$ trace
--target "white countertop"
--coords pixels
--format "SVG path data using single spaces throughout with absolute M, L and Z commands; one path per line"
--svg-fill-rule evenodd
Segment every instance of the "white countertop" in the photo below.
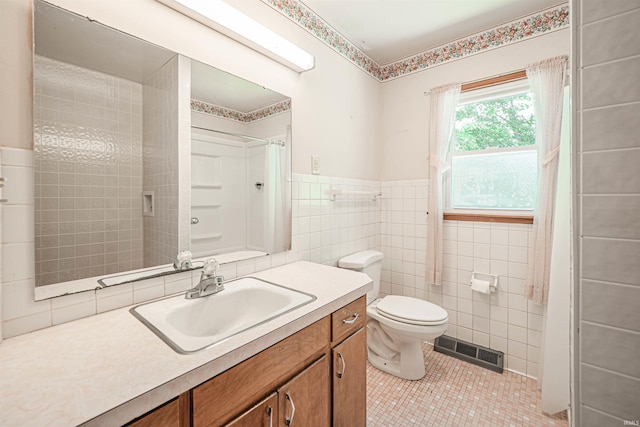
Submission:
M 234 336 L 198 353 L 187 355 L 178 354 L 124 308 L 4 340 L 0 345 L 0 423 L 3 427 L 16 426 L 66 426 L 83 424 L 92 425 L 119 425 L 141 415 L 278 342 L 363 295 L 371 289 L 371 279 L 362 273 L 302 261 L 253 274 L 256 277 L 316 295 L 316 300 L 300 308 Z

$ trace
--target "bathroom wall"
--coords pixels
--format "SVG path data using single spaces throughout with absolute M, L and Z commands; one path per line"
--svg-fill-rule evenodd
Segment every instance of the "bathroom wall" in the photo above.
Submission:
M 377 249 L 380 245 L 380 200 L 367 195 L 357 194 L 348 194 L 337 196 L 335 201 L 331 201 L 326 191 L 332 188 L 348 192 L 367 192 L 376 193 L 380 191 L 380 184 L 376 181 L 358 180 L 301 174 L 294 174 L 292 185 L 292 209 L 293 213 L 292 232 L 292 250 L 303 260 L 335 266 L 340 258 L 351 253 L 366 249 Z
M 142 267 L 142 238 L 141 229 L 142 215 L 139 197 L 142 185 L 142 89 L 141 84 L 36 55 L 34 63 L 34 120 L 35 204 L 36 284 L 44 285 L 134 269 Z
M 568 30 L 562 30 L 432 68 L 381 85 L 374 79 L 267 6 L 255 4 L 246 12 L 315 55 L 317 67 L 311 72 L 298 74 L 200 25 L 152 0 L 145 0 L 127 5 L 127 13 L 109 7 L 106 3 L 71 0 L 54 0 L 53 3 L 271 88 L 292 97 L 293 133 L 293 251 L 224 266 L 222 273 L 229 278 L 300 259 L 334 265 L 341 256 L 366 248 L 382 248 L 387 255 L 383 273 L 383 291 L 425 297 L 448 307 L 452 315 L 451 332 L 463 339 L 504 346 L 509 350 L 509 328 L 512 332 L 511 368 L 524 373 L 534 361 L 526 352 L 533 354 L 536 341 L 522 338 L 523 313 L 529 318 L 529 307 L 524 308 L 518 297 L 518 281 L 512 288 L 509 272 L 495 304 L 470 297 L 460 282 L 467 273 L 470 260 L 486 265 L 488 259 L 468 254 L 449 254 L 447 267 L 450 280 L 441 293 L 421 286 L 424 273 L 422 248 L 426 234 L 423 212 L 427 188 L 428 97 L 423 96 L 431 87 L 457 80 L 468 81 L 523 68 L 527 63 L 568 52 Z M 33 245 L 28 218 L 13 223 L 18 249 L 23 250 L 21 258 L 3 256 L 3 265 L 11 265 L 9 272 L 3 268 L 3 302 L 4 334 L 8 337 L 186 289 L 198 278 L 188 273 L 33 303 L 31 264 Z M 382 189 L 383 198 L 377 202 L 358 197 L 331 202 L 324 193 L 333 184 L 360 191 Z M 469 226 L 449 222 L 447 226 L 450 247 L 469 248 Z M 3 6 L 3 12 L 11 6 L 15 24 L 22 23 L 21 30 L 28 34 L 27 9 L 20 6 L 22 0 L 11 0 Z M 31 134 L 16 128 L 20 146 L 28 150 L 20 153 L 28 163 Z M 310 175 L 310 155 L 320 156 L 321 176 Z M 28 76 L 29 62 L 15 59 L 16 66 Z M 486 230 L 478 226 L 478 245 L 486 245 Z M 515 324 L 509 325 L 509 302 L 512 298 Z M 504 262 L 504 247 L 494 254 L 494 261 Z M 496 227 L 495 231 L 504 238 L 512 230 Z M 173 30 L 167 33 L 158 22 L 170 22 Z M 30 101 L 30 94 L 25 90 L 19 99 Z M 29 43 L 15 43 L 29 50 Z M 507 337 L 500 336 L 506 324 Z M 492 320 L 498 329 L 492 334 Z M 524 230 L 513 230 L 522 237 Z
M 311 170 L 310 155 L 318 155 L 321 160 L 321 177 L 308 177 L 302 186 L 303 206 L 314 206 L 317 199 L 310 199 L 311 184 L 328 185 L 332 179 L 359 188 L 365 180 L 377 180 L 379 175 L 381 134 L 378 127 L 380 112 L 380 83 L 265 4 L 252 4 L 249 14 L 315 55 L 317 66 L 312 72 L 299 74 L 214 31 L 194 22 L 153 0 L 143 0 L 127 3 L 126 9 L 114 8 L 107 2 L 91 2 L 72 0 L 53 0 L 53 4 L 97 20 L 126 32 L 268 87 L 292 98 L 293 171 L 303 176 Z M 33 155 L 31 76 L 31 2 L 27 0 L 7 0 L 0 2 L 2 72 L 3 102 L 0 108 L 2 124 L 0 144 L 4 147 L 21 147 L 14 151 L 2 147 L 2 162 L 19 162 L 11 179 L 20 186 L 8 186 L 2 190 L 22 210 L 18 218 L 3 215 L 2 279 L 3 331 L 5 338 L 185 289 L 191 282 L 190 274 L 170 276 L 164 280 L 154 280 L 93 292 L 88 292 L 37 302 L 33 301 L 34 271 L 34 244 L 32 211 L 33 207 L 33 183 L 31 179 Z M 296 239 L 296 251 L 262 259 L 245 261 L 226 267 L 224 274 L 229 277 L 303 258 L 332 262 L 355 249 L 362 249 L 376 243 L 378 226 L 374 223 L 355 225 L 365 213 L 356 200 L 335 204 L 333 216 L 325 210 L 318 214 L 310 208 L 303 207 L 302 233 Z M 318 222 L 330 225 L 328 234 L 317 231 Z M 168 32 L 159 22 L 171 22 L 172 31 Z M 323 184 L 309 181 L 323 179 Z M 313 196 L 319 196 L 315 185 Z
M 222 265 L 219 271 L 227 279 L 301 260 L 336 265 L 339 258 L 356 251 L 379 248 L 380 204 L 359 195 L 331 202 L 324 191 L 331 186 L 345 190 L 375 192 L 380 190 L 379 184 L 374 181 L 321 177 L 310 175 L 294 174 L 292 178 L 293 250 L 288 252 Z M 6 279 L 3 284 L 3 333 L 6 338 L 156 298 L 183 291 L 195 285 L 199 279 L 199 272 L 186 272 L 93 291 L 89 291 L 37 302 L 33 302 L 33 266 L 32 241 L 19 230 L 30 227 L 29 217 L 12 217 L 13 233 L 2 233 L 6 241 L 1 248 L 7 262 L 12 262 L 17 266 L 9 271 L 2 269 Z M 22 178 L 30 173 L 31 151 L 3 148 L 1 154 L 3 171 L 13 178 Z M 29 211 L 28 194 L 17 198 L 14 192 L 8 192 L 13 201 L 2 208 L 13 207 L 18 211 Z
M 425 286 L 426 236 L 426 220 L 428 189 L 428 180 L 382 181 L 381 248 L 384 254 L 381 289 L 384 293 L 422 298 L 444 307 L 449 315 L 449 324 L 446 335 L 504 352 L 506 368 L 536 378 L 538 374 L 539 351 L 542 326 L 542 307 L 525 300 L 524 285 L 529 259 L 528 246 L 532 225 L 455 221 L 444 221 L 443 286 Z M 489 296 L 470 291 L 470 276 L 474 272 L 499 275 L 498 291 Z
M 640 298 L 640 181 L 637 174 L 640 161 L 640 87 L 636 78 L 640 73 L 640 48 L 637 42 L 637 29 L 640 24 L 640 3 L 635 1 L 602 2 L 591 0 L 580 0 L 573 3 L 576 13 L 572 24 L 574 32 L 573 70 L 576 80 L 573 87 L 575 183 L 577 196 L 573 205 L 579 233 L 573 233 L 577 276 L 574 291 L 575 311 L 574 322 L 574 347 L 575 357 L 573 380 L 575 425 L 587 427 L 609 425 L 637 424 L 640 417 L 638 398 L 640 394 L 640 312 L 638 305 Z
M 380 180 L 385 181 L 420 179 L 428 179 L 428 152 L 429 130 L 430 98 L 424 94 L 432 88 L 446 84 L 457 82 L 465 83 L 524 69 L 528 64 L 555 56 L 569 54 L 569 29 L 566 28 L 516 43 L 446 63 L 382 84 L 382 94 L 384 109 L 381 117 L 384 137 L 382 144 Z
M 493 223 L 445 221 L 444 286 L 428 288 L 424 286 L 426 238 L 426 220 L 428 183 L 429 97 L 424 94 L 433 87 L 453 82 L 469 82 L 525 68 L 527 64 L 551 57 L 569 53 L 569 28 L 437 66 L 427 70 L 384 83 L 382 87 L 384 105 L 381 180 L 383 191 L 382 232 L 382 247 L 386 258 L 383 271 L 384 291 L 394 294 L 422 297 L 445 307 L 450 315 L 448 335 L 505 352 L 505 368 L 537 378 L 542 321 L 541 308 L 526 301 L 523 295 L 528 258 L 527 247 L 531 226 Z M 471 271 L 500 275 L 499 291 L 491 296 L 472 294 L 468 287 Z

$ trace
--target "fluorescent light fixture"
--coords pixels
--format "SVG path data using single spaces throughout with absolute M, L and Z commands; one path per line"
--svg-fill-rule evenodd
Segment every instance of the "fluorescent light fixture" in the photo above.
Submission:
M 228 4 L 221 0 L 157 0 L 160 2 L 216 30 L 281 63 L 299 72 L 311 70 L 315 65 L 314 57 L 287 40 Z

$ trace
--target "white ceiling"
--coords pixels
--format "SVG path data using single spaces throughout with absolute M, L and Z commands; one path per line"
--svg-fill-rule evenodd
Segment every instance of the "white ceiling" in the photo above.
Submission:
M 302 0 L 302 2 L 380 65 L 384 65 L 503 24 L 565 2 L 561 0 Z

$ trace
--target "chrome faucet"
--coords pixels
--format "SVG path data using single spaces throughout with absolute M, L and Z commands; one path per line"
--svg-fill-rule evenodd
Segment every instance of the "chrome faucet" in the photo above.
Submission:
M 173 266 L 175 270 L 180 271 L 184 271 L 191 270 L 193 267 L 191 259 L 192 255 L 190 251 L 184 251 L 179 253 L 178 253 L 176 262 L 174 262 Z
M 215 275 L 219 263 L 213 258 L 211 258 L 205 261 L 201 275 L 200 282 L 193 288 L 186 291 L 185 296 L 186 299 L 191 299 L 203 297 L 217 293 L 225 289 L 223 285 L 224 277 Z

